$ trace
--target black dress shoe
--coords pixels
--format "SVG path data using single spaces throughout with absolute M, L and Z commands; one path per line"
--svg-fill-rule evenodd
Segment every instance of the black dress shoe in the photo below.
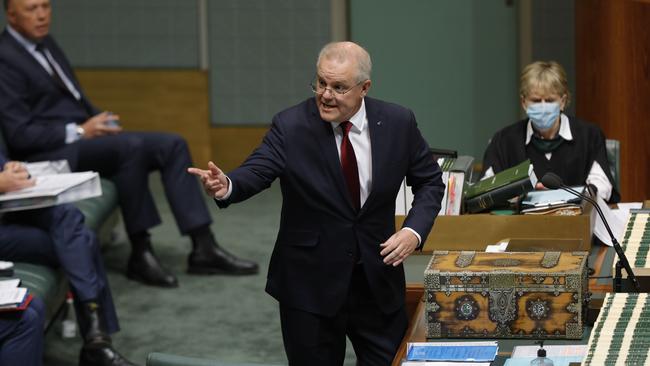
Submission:
M 82 324 L 84 344 L 80 352 L 79 361 L 79 366 L 137 366 L 117 352 L 112 346 L 112 341 L 110 336 L 106 330 L 106 320 L 98 302 L 92 301 L 82 302 L 77 313 L 79 317 L 78 320 L 81 326 Z
M 223 274 L 240 275 L 255 274 L 259 272 L 259 268 L 256 262 L 238 258 L 225 250 L 215 243 L 209 248 L 202 248 L 193 250 L 188 257 L 188 273 L 193 274 Z
M 119 353 L 109 344 L 103 344 L 85 344 L 82 348 L 79 359 L 79 366 L 138 366 L 131 362 Z
M 150 250 L 145 250 L 132 252 L 128 262 L 127 273 L 127 277 L 131 279 L 148 285 L 171 288 L 178 287 L 178 281 L 175 276 L 161 265 L 154 253 Z

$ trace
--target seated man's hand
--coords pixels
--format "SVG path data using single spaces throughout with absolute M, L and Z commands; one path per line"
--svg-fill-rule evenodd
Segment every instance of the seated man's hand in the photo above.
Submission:
M 27 171 L 21 163 L 12 161 L 5 164 L 3 171 L 0 172 L 0 193 L 10 192 L 33 186 L 35 183 L 35 179 L 31 178 Z
M 218 199 L 223 199 L 228 191 L 229 181 L 225 174 L 211 161 L 208 164 L 208 170 L 191 167 L 187 169 L 188 173 L 198 176 L 207 194 L 212 197 Z
M 92 138 L 105 135 L 117 134 L 122 131 L 122 128 L 114 122 L 119 121 L 119 116 L 106 111 L 92 117 L 80 126 L 85 130 L 82 138 Z

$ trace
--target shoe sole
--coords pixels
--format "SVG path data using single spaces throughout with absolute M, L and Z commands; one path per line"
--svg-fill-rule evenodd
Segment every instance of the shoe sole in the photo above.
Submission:
M 171 284 L 165 284 L 152 282 L 145 279 L 141 276 L 132 274 L 127 272 L 126 277 L 131 280 L 150 286 L 153 286 L 163 288 L 175 288 L 179 287 L 179 283 Z
M 231 275 L 235 276 L 240 275 L 253 275 L 259 273 L 259 269 L 245 270 L 228 271 L 220 269 L 209 267 L 191 267 L 187 269 L 187 274 L 210 275 Z

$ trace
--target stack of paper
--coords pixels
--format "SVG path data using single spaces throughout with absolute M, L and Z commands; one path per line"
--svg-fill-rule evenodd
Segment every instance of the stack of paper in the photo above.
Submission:
M 6 280 L 0 280 L 0 311 L 15 310 L 23 310 L 31 299 L 28 295 L 26 288 L 18 287 L 20 283 L 20 279 L 10 279 Z
M 528 214 L 567 214 L 571 213 L 578 215 L 582 213 L 580 205 L 581 199 L 573 194 L 562 189 L 554 190 L 540 190 L 528 192 L 521 203 L 521 213 Z M 571 187 L 578 192 L 583 192 L 585 188 L 583 185 L 579 187 Z
M 488 341 L 484 342 L 417 342 L 408 344 L 406 359 L 401 366 L 410 366 L 451 365 L 458 366 L 462 365 L 481 366 L 489 366 L 491 362 L 495 360 L 498 350 L 498 345 L 496 341 Z

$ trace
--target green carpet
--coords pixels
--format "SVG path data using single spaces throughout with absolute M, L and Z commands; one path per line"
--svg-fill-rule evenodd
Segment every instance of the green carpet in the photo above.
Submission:
M 162 289 L 145 286 L 127 279 L 124 275 L 129 248 L 123 228 L 117 228 L 115 241 L 104 249 L 104 257 L 122 329 L 113 338 L 116 349 L 133 361 L 144 365 L 147 354 L 154 351 L 233 362 L 261 362 L 287 364 L 282 343 L 277 302 L 264 292 L 266 274 L 279 222 L 281 195 L 278 184 L 243 203 L 221 210 L 206 198 L 214 220 L 212 227 L 221 245 L 237 255 L 257 261 L 260 265 L 260 274 L 251 276 L 190 276 L 185 273 L 187 256 L 191 246 L 189 239 L 180 236 L 168 206 L 157 174 L 152 174 L 150 182 L 164 223 L 152 231 L 154 248 L 162 262 L 179 277 L 180 287 L 176 289 Z M 76 366 L 82 339 L 63 339 L 55 326 L 46 338 L 45 366 Z M 355 359 L 352 347 L 348 345 L 345 365 L 355 365 Z

